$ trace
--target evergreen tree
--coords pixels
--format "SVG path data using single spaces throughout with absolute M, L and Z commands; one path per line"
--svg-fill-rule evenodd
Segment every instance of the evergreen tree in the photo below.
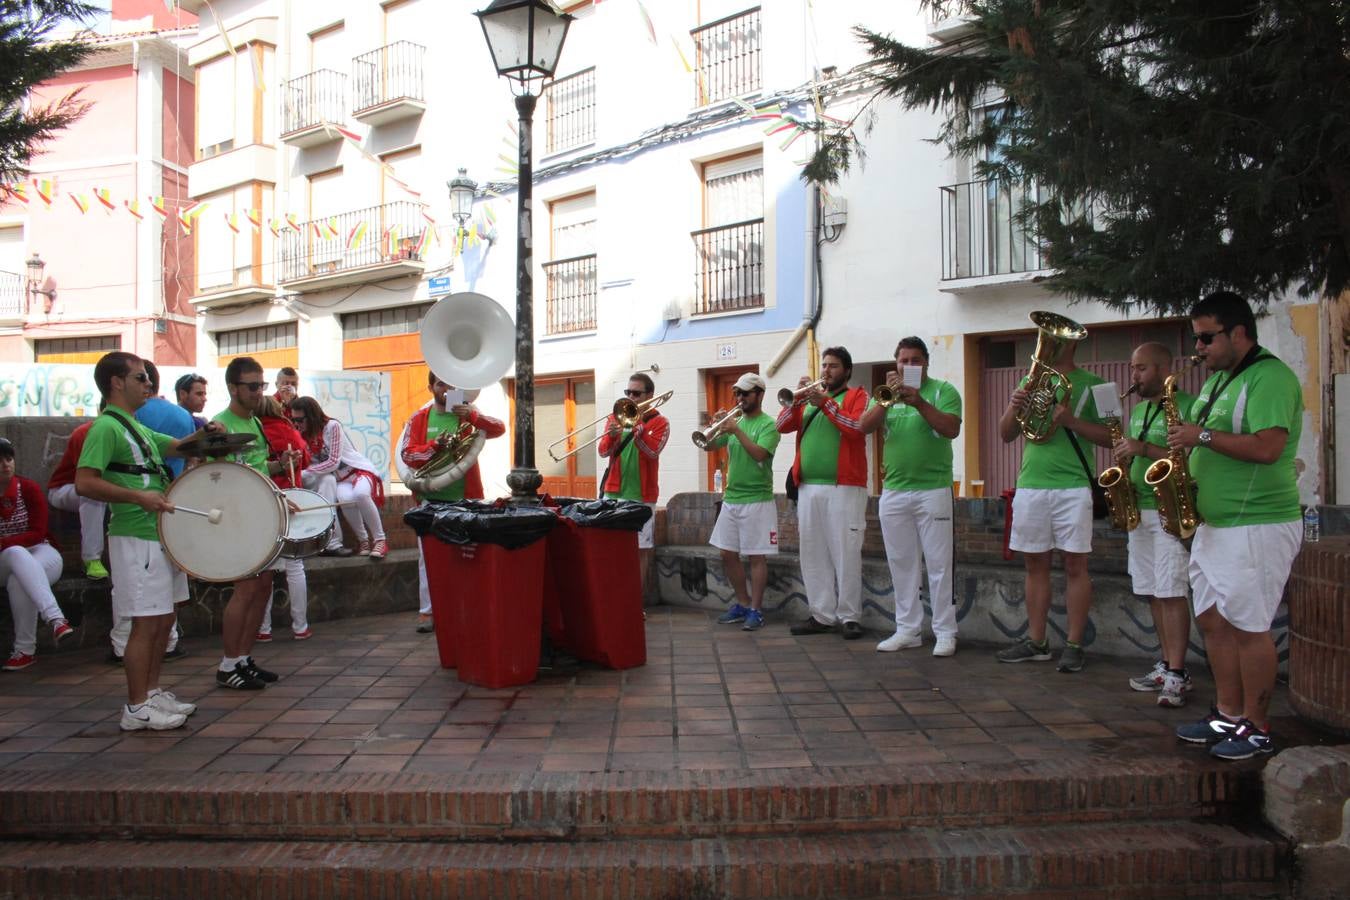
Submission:
M 1304 295 L 1337 294 L 1350 286 L 1350 4 L 1339 0 L 1071 0 L 920 0 L 927 11 L 969 18 L 967 35 L 939 47 L 916 49 L 864 28 L 855 29 L 877 68 L 877 95 L 897 98 L 905 108 L 933 108 L 946 116 L 939 138 L 955 154 L 977 159 L 976 177 L 1039 184 L 1044 201 L 1024 206 L 1021 222 L 1041 235 L 1053 274 L 1045 286 L 1076 299 L 1098 299 L 1118 308 L 1152 307 L 1166 313 L 1184 313 L 1204 291 L 1233 288 L 1261 305 L 1292 286 Z M 861 148 L 851 129 L 828 132 L 804 174 L 808 180 L 835 182 Z M 1009 115 L 974 119 L 971 114 L 991 98 L 1006 98 Z
M 42 143 L 83 115 L 89 106 L 74 92 L 44 104 L 34 104 L 29 94 L 35 87 L 75 65 L 90 53 L 90 44 L 77 40 L 46 41 L 47 36 L 64 21 L 88 22 L 101 10 L 79 0 L 0 0 L 0 185 L 25 178 L 30 160 Z

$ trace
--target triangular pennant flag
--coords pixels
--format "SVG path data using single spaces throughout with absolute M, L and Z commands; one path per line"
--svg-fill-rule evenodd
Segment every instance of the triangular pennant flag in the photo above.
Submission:
M 86 214 L 89 207 L 89 201 L 85 196 L 78 194 L 68 192 L 68 196 L 77 207 L 81 214 Z
M 338 218 L 335 216 L 329 218 L 326 224 L 327 233 L 330 238 L 335 239 L 340 236 L 340 231 Z
M 116 206 L 111 197 L 111 193 L 108 189 L 102 188 L 93 188 L 92 191 L 97 200 L 110 212 L 116 208 Z
M 27 194 L 27 187 L 25 183 L 20 182 L 12 185 L 5 185 L 4 187 L 7 194 L 20 202 L 25 204 L 29 203 L 29 198 Z
M 317 222 L 310 223 L 315 238 L 321 240 L 323 239 L 324 235 L 321 225 Z
M 162 196 L 149 196 L 149 199 L 152 209 L 161 216 L 167 218 L 168 214 L 167 200 Z
M 33 179 L 33 184 L 39 197 L 46 206 L 50 207 L 52 203 L 56 188 L 52 179 Z
M 333 130 L 348 140 L 358 144 L 360 144 L 362 140 L 361 136 L 351 131 L 329 123 L 325 123 Z
M 274 237 L 279 238 L 280 234 L 280 229 L 283 223 L 281 219 L 274 217 L 269 220 L 268 225 L 269 229 Z
M 391 257 L 396 256 L 399 245 L 399 239 L 398 235 L 400 230 L 398 225 L 392 225 L 386 232 L 386 237 L 388 249 L 387 255 Z
M 143 220 L 144 216 L 139 207 L 139 200 L 124 200 L 124 205 L 128 212 L 138 221 Z
M 262 211 L 257 209 L 249 209 L 245 211 L 245 216 L 252 226 L 256 229 L 262 228 L 263 218 Z
M 364 239 L 367 229 L 367 223 L 363 221 L 357 224 L 349 233 L 346 244 L 347 248 L 351 250 L 359 249 Z
M 416 249 L 415 254 L 419 259 L 424 257 L 432 239 L 435 230 L 434 226 L 430 226 L 424 230 L 418 243 Z
M 229 212 L 231 213 L 224 213 L 224 215 L 227 225 L 233 233 L 238 234 L 240 230 L 237 213 Z
M 434 226 L 436 224 L 436 220 L 428 213 L 426 207 L 423 207 L 420 211 L 422 216 L 426 221 Z
M 650 42 L 654 45 L 658 44 L 655 27 L 649 13 L 641 0 L 637 0 L 637 4 L 640 15 L 646 27 Z
M 294 232 L 298 232 L 302 231 L 302 227 L 298 220 L 297 214 L 292 213 L 286 213 L 284 217 L 286 224 L 290 226 Z
M 191 235 L 192 231 L 192 219 L 187 215 L 187 211 L 183 209 L 178 209 L 175 215 L 184 235 Z

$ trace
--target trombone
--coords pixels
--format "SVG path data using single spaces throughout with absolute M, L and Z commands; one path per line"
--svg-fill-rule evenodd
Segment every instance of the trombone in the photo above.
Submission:
M 826 379 L 820 378 L 810 384 L 797 389 L 785 388 L 780 389 L 777 395 L 778 402 L 784 407 L 793 406 L 804 398 L 806 394 L 814 390 L 823 389 L 826 385 Z
M 691 436 L 692 441 L 698 449 L 705 450 L 709 444 L 727 432 L 739 422 L 743 415 L 742 409 L 737 406 L 714 422 L 705 429 L 694 431 Z
M 638 403 L 626 397 L 615 400 L 611 414 L 622 428 L 633 428 L 646 413 L 661 406 L 673 397 L 673 390 Z M 547 449 L 549 455 L 556 462 L 560 462 L 584 449 L 597 443 L 603 436 L 604 432 L 596 435 L 587 442 L 563 451 L 560 456 L 554 449 L 562 445 L 566 445 L 583 433 L 593 428 L 606 420 L 609 416 L 601 416 L 589 423 L 574 430 L 550 444 Z

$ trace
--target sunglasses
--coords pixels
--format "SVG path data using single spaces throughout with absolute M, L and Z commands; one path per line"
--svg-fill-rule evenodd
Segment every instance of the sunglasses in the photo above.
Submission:
M 263 381 L 256 381 L 248 382 L 238 381 L 233 383 L 237 386 L 246 388 L 252 391 L 262 391 L 267 389 L 269 385 L 269 382 Z
M 1218 331 L 1204 331 L 1194 333 L 1194 339 L 1201 344 L 1205 346 L 1211 345 L 1217 336 L 1228 333 L 1231 329 L 1225 328 Z
M 633 390 L 629 389 L 624 391 L 624 394 L 628 397 L 632 398 L 641 397 L 645 395 L 647 391 L 641 390 Z
M 140 373 L 130 374 L 124 377 L 128 379 L 134 380 L 142 384 L 149 383 L 150 379 L 148 374 L 144 372 L 138 372 Z

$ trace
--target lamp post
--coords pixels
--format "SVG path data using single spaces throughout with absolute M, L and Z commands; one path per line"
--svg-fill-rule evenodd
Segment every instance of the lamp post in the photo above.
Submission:
M 476 182 L 467 176 L 466 168 L 460 168 L 456 177 L 447 182 L 451 206 L 451 214 L 457 223 L 461 233 L 472 215 L 472 209 L 478 186 Z
M 512 80 L 518 119 L 518 214 L 517 231 L 514 467 L 506 479 L 515 503 L 537 503 L 542 478 L 534 464 L 534 361 L 532 291 L 532 118 L 542 81 L 554 74 L 572 17 L 559 12 L 543 0 L 495 0 L 485 9 L 477 13 L 498 74 Z
M 55 289 L 45 289 L 41 287 L 45 263 L 35 251 L 32 256 L 26 260 L 25 264 L 27 276 L 27 286 L 30 303 L 39 295 L 46 298 L 48 310 L 54 300 L 55 294 Z

